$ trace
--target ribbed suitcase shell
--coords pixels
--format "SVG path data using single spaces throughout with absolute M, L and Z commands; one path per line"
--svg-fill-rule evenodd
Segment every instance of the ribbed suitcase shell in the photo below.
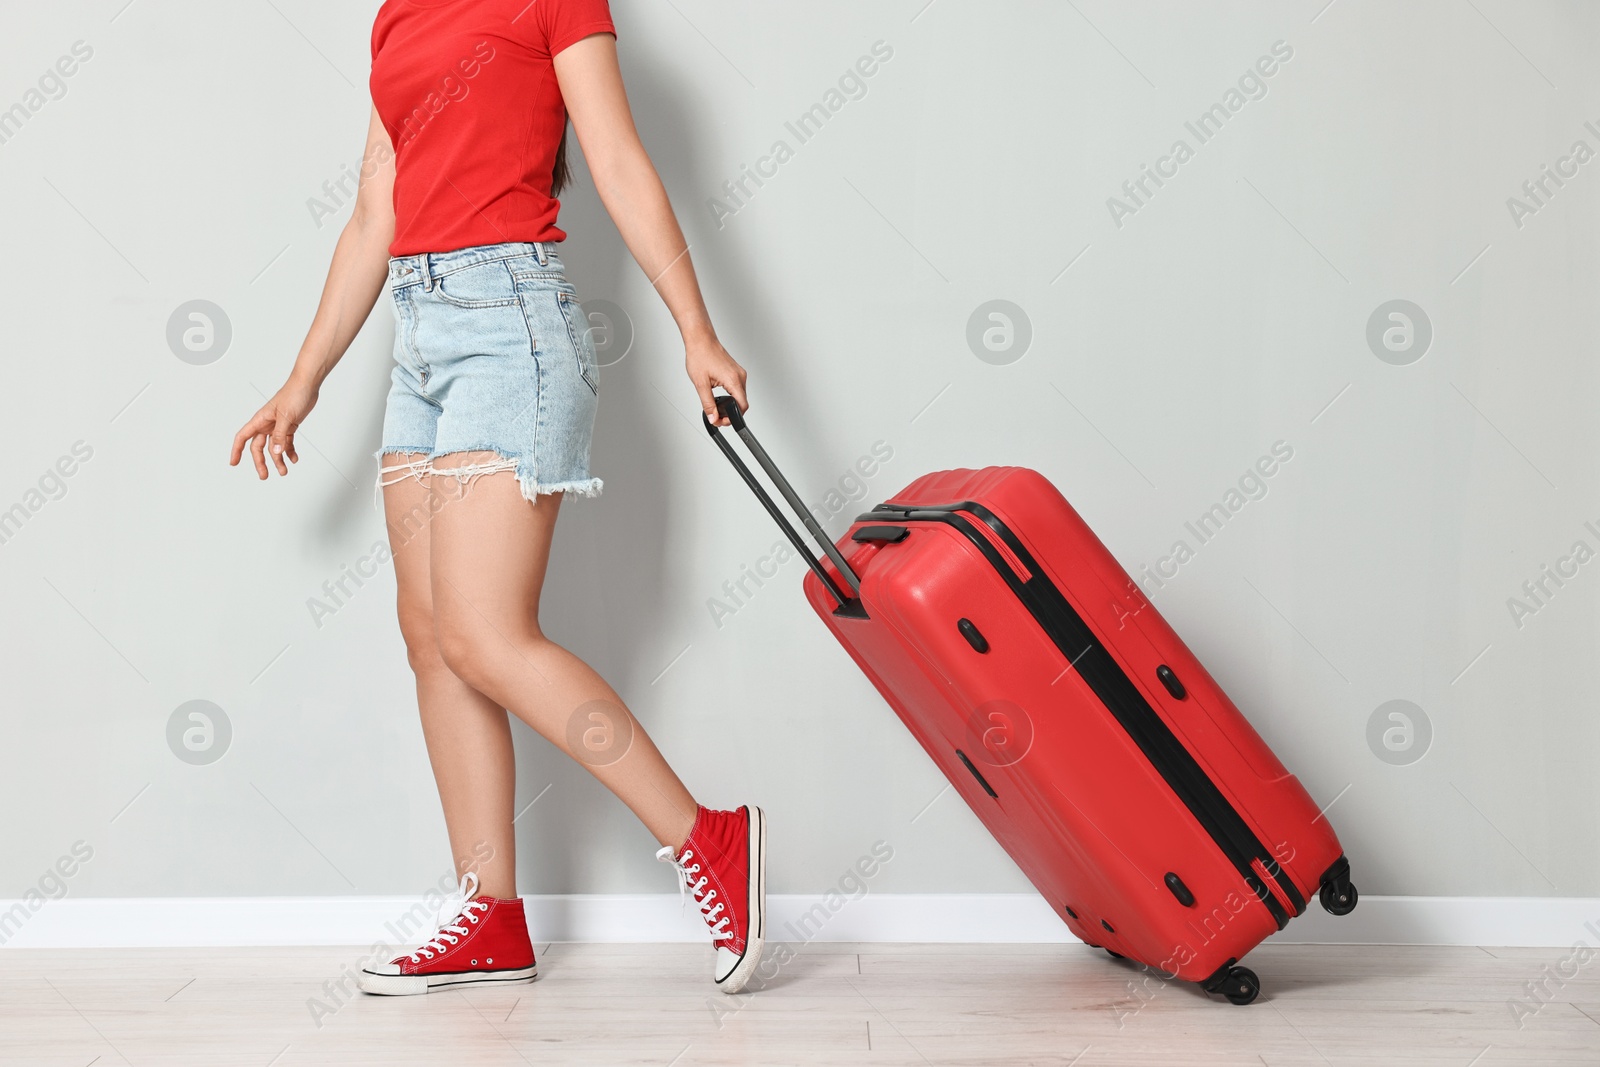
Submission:
M 993 467 L 930 473 L 891 498 L 882 508 L 938 509 L 973 501 L 1025 550 L 1019 556 L 989 522 L 971 514 L 944 521 L 881 511 L 859 518 L 836 544 L 859 576 L 863 618 L 834 613 L 837 603 L 813 572 L 804 581 L 809 602 L 985 825 L 1078 937 L 1182 979 L 1203 981 L 1239 958 L 1315 899 L 1322 877 L 1343 860 L 1338 838 L 1316 805 L 1065 499 L 1042 475 L 1023 467 Z M 1081 636 L 1064 651 L 1025 602 L 1006 573 L 1029 589 L 1025 554 L 1104 647 L 1092 652 Z M 1167 731 L 1211 783 L 1185 779 L 1184 793 L 1151 758 Z M 1258 844 L 1246 871 L 1219 844 L 1214 825 L 1245 826 Z M 856 531 L 879 523 L 908 529 L 899 542 L 854 540 Z M 1103 699 L 1110 690 L 1147 739 L 1143 746 Z M 1183 795 L 1215 794 L 1205 822 Z M 1184 696 L 1176 697 L 1156 674 L 1163 664 L 1174 674 Z M 962 633 L 964 618 L 986 650 Z M 1193 897 L 1186 905 L 1168 875 Z M 973 529 L 990 545 L 988 553 L 971 538 Z M 1027 596 L 1045 597 L 1042 581 Z M 1212 811 L 1224 800 L 1232 813 Z

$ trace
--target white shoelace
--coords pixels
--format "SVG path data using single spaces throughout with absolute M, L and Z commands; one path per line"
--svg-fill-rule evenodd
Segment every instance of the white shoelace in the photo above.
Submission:
M 439 929 L 434 937 L 408 955 L 412 963 L 418 963 L 424 958 L 431 959 L 455 944 L 469 932 L 469 924 L 476 925 L 479 921 L 479 914 L 488 911 L 489 905 L 472 899 L 478 887 L 477 874 L 469 871 L 461 880 L 456 894 L 445 898 L 436 916 Z M 454 913 L 454 918 L 447 923 L 443 917 Z
M 664 846 L 656 853 L 658 860 L 670 863 L 678 873 L 680 884 L 680 901 L 686 901 L 691 895 L 710 930 L 713 942 L 732 939 L 734 935 L 729 926 L 730 916 L 723 914 L 725 907 L 724 903 L 716 900 L 717 893 L 715 889 L 706 890 L 709 880 L 707 876 L 693 877 L 701 871 L 700 864 L 689 862 L 696 857 L 692 849 L 685 849 L 681 858 L 674 856 L 671 846 Z

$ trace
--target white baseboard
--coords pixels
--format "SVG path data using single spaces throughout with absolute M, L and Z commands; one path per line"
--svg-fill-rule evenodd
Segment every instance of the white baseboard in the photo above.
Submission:
M 434 930 L 434 912 L 415 897 L 238 898 L 72 898 L 42 902 L 0 901 L 0 945 L 7 947 L 149 947 L 413 944 Z M 1570 946 L 1580 939 L 1600 945 L 1600 898 L 1362 897 L 1355 913 L 1336 919 L 1315 904 L 1271 940 L 1279 943 Z M 1033 894 L 870 894 L 858 899 L 834 898 L 837 911 L 816 895 L 769 896 L 769 940 L 843 942 L 1071 942 L 1075 940 L 1043 900 Z M 531 930 L 537 941 L 636 942 L 696 942 L 707 937 L 694 911 L 683 912 L 677 895 L 548 895 L 526 897 Z

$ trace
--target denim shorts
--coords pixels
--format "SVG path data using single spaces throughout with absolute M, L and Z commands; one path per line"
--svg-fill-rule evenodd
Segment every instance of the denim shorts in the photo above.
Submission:
M 396 324 L 393 367 L 379 455 L 419 453 L 411 462 L 379 471 L 380 487 L 409 477 L 450 476 L 464 483 L 489 472 L 514 471 L 524 497 L 557 492 L 597 496 L 603 483 L 589 473 L 590 444 L 598 400 L 597 358 L 587 320 L 552 242 L 515 242 L 390 258 L 389 272 Z M 451 453 L 491 451 L 497 459 L 456 467 L 432 462 Z

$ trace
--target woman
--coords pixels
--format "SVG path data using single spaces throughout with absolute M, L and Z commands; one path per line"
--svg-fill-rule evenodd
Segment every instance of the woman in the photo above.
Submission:
M 669 198 L 635 131 L 621 78 L 608 0 L 386 0 L 372 30 L 372 115 L 357 204 L 339 240 L 318 310 L 287 382 L 235 436 L 231 464 L 249 447 L 259 478 L 298 462 L 294 434 L 316 402 L 319 388 L 363 324 L 388 278 L 396 315 L 395 359 L 379 457 L 403 634 L 464 901 L 456 917 L 410 954 L 363 969 L 360 986 L 372 993 L 409 994 L 456 984 L 532 980 L 537 970 L 515 881 L 513 749 L 506 708 L 585 766 L 642 820 L 698 905 L 715 943 L 714 981 L 729 994 L 742 988 L 759 960 L 764 932 L 765 821 L 758 807 L 716 812 L 699 806 L 613 689 L 581 659 L 547 639 L 538 628 L 539 597 L 558 509 L 566 492 L 595 495 L 602 485 L 587 469 L 597 396 L 595 355 L 586 320 L 558 257 L 557 196 L 566 180 L 565 129 L 570 116 L 602 202 L 681 329 L 688 373 L 708 418 L 721 424 L 711 390 L 721 386 L 745 409 L 745 372 L 717 341 Z

